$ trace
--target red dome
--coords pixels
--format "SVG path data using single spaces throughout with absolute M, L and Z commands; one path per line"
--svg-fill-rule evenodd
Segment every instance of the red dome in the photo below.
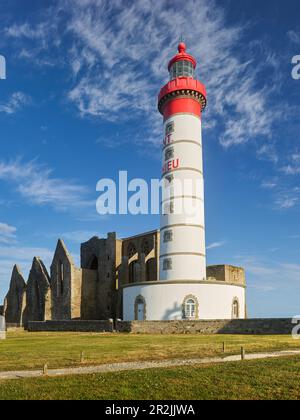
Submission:
M 186 44 L 183 42 L 181 42 L 178 46 L 178 52 L 181 53 L 185 53 L 186 51 Z
M 197 65 L 197 62 L 195 58 L 189 54 L 186 53 L 186 44 L 183 42 L 181 42 L 178 46 L 178 54 L 173 57 L 170 61 L 168 67 L 169 72 L 173 64 L 179 61 L 190 61 L 195 69 Z

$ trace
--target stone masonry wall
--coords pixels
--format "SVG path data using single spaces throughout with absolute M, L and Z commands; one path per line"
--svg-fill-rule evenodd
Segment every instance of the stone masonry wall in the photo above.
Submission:
M 31 332 L 93 332 L 98 333 L 109 332 L 113 332 L 113 320 L 101 321 L 87 321 L 75 320 L 73 321 L 57 321 L 35 322 L 28 322 L 28 331 Z
M 123 332 L 139 334 L 229 334 L 252 335 L 290 335 L 295 325 L 292 323 L 292 319 L 248 319 L 246 320 L 229 320 L 203 321 L 147 321 L 143 322 L 137 321 L 130 322 L 124 321 L 117 321 L 116 328 L 117 332 Z

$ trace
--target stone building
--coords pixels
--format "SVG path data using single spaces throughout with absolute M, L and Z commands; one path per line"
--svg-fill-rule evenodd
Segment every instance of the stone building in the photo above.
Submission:
M 26 304 L 24 312 L 24 317 L 23 321 L 25 325 L 30 321 L 43 321 L 51 319 L 51 301 L 50 278 L 46 268 L 40 258 L 36 257 L 33 260 L 32 267 L 30 272 L 26 290 Z
M 12 273 L 10 285 L 8 293 L 5 298 L 4 302 L 3 313 L 6 319 L 6 322 L 12 324 L 23 324 L 24 311 L 26 306 L 26 284 L 20 269 L 19 266 L 15 265 Z
M 152 284 L 159 281 L 160 232 L 158 230 L 123 239 L 117 239 L 116 233 L 109 233 L 106 239 L 94 237 L 81 245 L 81 265 L 77 268 L 63 241 L 59 240 L 55 251 L 49 274 L 40 258 L 34 257 L 27 285 L 18 266 L 14 266 L 9 291 L 4 301 L 3 313 L 8 324 L 26 324 L 30 321 L 63 320 L 101 320 L 123 318 L 122 296 L 124 288 L 142 284 Z M 222 265 L 207 267 L 207 284 L 223 284 L 245 286 L 245 274 L 243 268 Z M 245 313 L 241 313 L 244 309 L 238 303 L 233 302 L 232 311 L 232 318 L 244 317 Z

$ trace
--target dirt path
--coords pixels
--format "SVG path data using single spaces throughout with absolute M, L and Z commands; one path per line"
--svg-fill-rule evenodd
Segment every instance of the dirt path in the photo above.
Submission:
M 174 367 L 199 365 L 204 364 L 215 364 L 241 361 L 241 355 L 234 355 L 234 356 L 207 358 L 182 360 L 180 359 L 173 359 L 160 361 L 116 363 L 103 365 L 60 369 L 49 369 L 47 375 L 47 376 L 52 377 L 71 375 L 83 375 L 97 373 L 102 373 L 117 372 L 135 370 L 139 370 Z M 35 378 L 44 376 L 43 372 L 37 370 L 35 371 L 22 371 L 0 372 L 0 380 L 8 380 L 26 378 Z M 245 360 L 255 360 L 300 355 L 300 350 L 282 351 L 270 353 L 259 353 L 249 354 L 245 356 Z

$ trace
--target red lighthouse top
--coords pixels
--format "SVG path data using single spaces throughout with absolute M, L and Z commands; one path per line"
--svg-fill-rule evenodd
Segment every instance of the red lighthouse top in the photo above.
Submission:
M 158 107 L 161 114 L 163 114 L 165 119 L 174 114 L 175 113 L 192 113 L 200 116 L 207 104 L 206 97 L 206 89 L 204 85 L 195 78 L 195 71 L 197 64 L 196 58 L 186 52 L 186 45 L 182 41 L 178 46 L 178 53 L 169 62 L 168 68 L 170 75 L 170 81 L 161 89 L 158 100 Z
M 173 57 L 170 61 L 168 67 L 169 72 L 171 68 L 176 62 L 182 61 L 186 61 L 192 64 L 193 68 L 195 69 L 197 64 L 196 59 L 192 56 L 186 53 L 186 44 L 183 42 L 181 42 L 178 46 L 178 54 Z

